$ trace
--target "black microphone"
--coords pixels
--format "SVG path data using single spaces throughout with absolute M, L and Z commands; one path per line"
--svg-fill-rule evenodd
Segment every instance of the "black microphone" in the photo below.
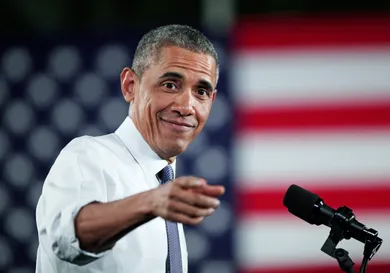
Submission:
M 345 206 L 340 207 L 336 210 L 325 204 L 323 200 L 316 194 L 311 192 L 296 185 L 291 185 L 288 189 L 283 200 L 283 204 L 287 207 L 289 212 L 302 219 L 310 224 L 319 225 L 325 225 L 331 228 L 329 235 L 321 249 L 325 253 L 337 260 L 341 269 L 345 272 L 354 273 L 353 268 L 354 263 L 348 255 L 348 251 L 341 248 L 336 248 L 337 244 L 343 239 L 348 239 L 353 238 L 364 243 L 363 260 L 360 269 L 360 273 L 365 273 L 368 261 L 372 259 L 382 244 L 382 239 L 378 237 L 378 232 L 373 229 L 369 229 L 363 224 L 357 221 L 351 209 Z
M 368 229 L 365 225 L 357 221 L 351 209 L 344 206 L 336 210 L 325 204 L 323 200 L 318 195 L 311 192 L 296 185 L 291 185 L 288 189 L 284 197 L 283 202 L 284 206 L 287 207 L 289 212 L 307 222 L 310 224 L 319 225 L 325 225 L 332 228 L 334 225 L 338 225 L 343 231 L 345 239 L 353 238 L 363 243 L 374 238 L 381 240 L 380 238 L 377 238 L 378 232 L 372 229 Z M 376 247 L 375 252 L 379 248 L 380 244 Z

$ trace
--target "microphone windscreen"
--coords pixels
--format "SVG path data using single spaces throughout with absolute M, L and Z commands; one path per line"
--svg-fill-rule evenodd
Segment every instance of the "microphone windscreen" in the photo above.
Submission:
M 288 189 L 284 197 L 283 202 L 284 206 L 288 208 L 289 212 L 311 224 L 314 224 L 315 217 L 314 213 L 315 209 L 315 204 L 321 200 L 319 196 L 298 186 L 293 184 Z

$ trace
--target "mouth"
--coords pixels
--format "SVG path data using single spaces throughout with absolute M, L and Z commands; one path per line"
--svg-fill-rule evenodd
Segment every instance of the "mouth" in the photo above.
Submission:
M 163 123 L 167 125 L 173 129 L 181 131 L 187 131 L 191 130 L 195 128 L 195 125 L 190 124 L 190 123 L 173 120 L 169 120 L 161 118 L 160 118 Z

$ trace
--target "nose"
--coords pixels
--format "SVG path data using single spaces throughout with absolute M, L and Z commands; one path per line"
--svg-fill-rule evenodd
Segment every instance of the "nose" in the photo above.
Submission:
M 189 90 L 184 90 L 175 96 L 175 100 L 171 108 L 171 110 L 177 113 L 181 116 L 187 116 L 194 115 L 195 111 L 194 107 L 195 101 L 194 95 L 192 94 L 192 90 L 188 89 Z

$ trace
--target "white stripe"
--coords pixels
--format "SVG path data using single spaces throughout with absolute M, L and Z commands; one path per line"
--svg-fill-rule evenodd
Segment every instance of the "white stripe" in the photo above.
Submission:
M 287 213 L 284 217 L 272 216 L 263 217 L 259 216 L 252 218 L 243 219 L 240 223 L 237 231 L 235 240 L 240 267 L 251 268 L 279 267 L 286 267 L 311 265 L 315 266 L 328 264 L 331 265 L 337 265 L 337 261 L 324 253 L 320 250 L 331 230 L 327 227 L 322 225 L 321 226 L 311 225 Z M 379 250 L 370 263 L 380 261 L 388 261 L 390 254 L 390 249 L 389 245 L 390 239 L 390 210 L 381 214 L 356 215 L 357 219 L 369 228 L 373 228 L 379 232 L 379 237 L 383 239 L 384 243 Z M 363 256 L 364 244 L 353 239 L 341 241 L 337 246 L 343 248 L 348 251 L 351 258 L 355 263 L 360 263 Z
M 340 132 L 334 132 L 323 133 L 269 133 L 265 134 L 257 133 L 248 133 L 238 137 L 235 144 L 233 157 L 236 175 L 235 179 L 239 182 L 239 186 L 247 188 L 254 187 L 284 187 L 294 181 L 299 181 L 303 183 L 315 183 L 324 179 L 329 185 L 333 179 L 336 183 L 342 180 L 349 180 L 355 185 L 361 181 L 368 181 L 386 179 L 390 179 L 390 131 L 382 131 L 360 132 L 356 131 Z
M 294 104 L 314 101 L 319 102 L 325 100 L 335 102 L 346 100 L 364 100 L 368 98 L 390 98 L 390 47 L 386 48 L 358 49 L 311 50 L 307 49 L 298 51 L 258 52 L 249 52 L 236 55 L 232 62 L 231 83 L 234 91 L 235 101 L 242 104 L 253 105 Z

